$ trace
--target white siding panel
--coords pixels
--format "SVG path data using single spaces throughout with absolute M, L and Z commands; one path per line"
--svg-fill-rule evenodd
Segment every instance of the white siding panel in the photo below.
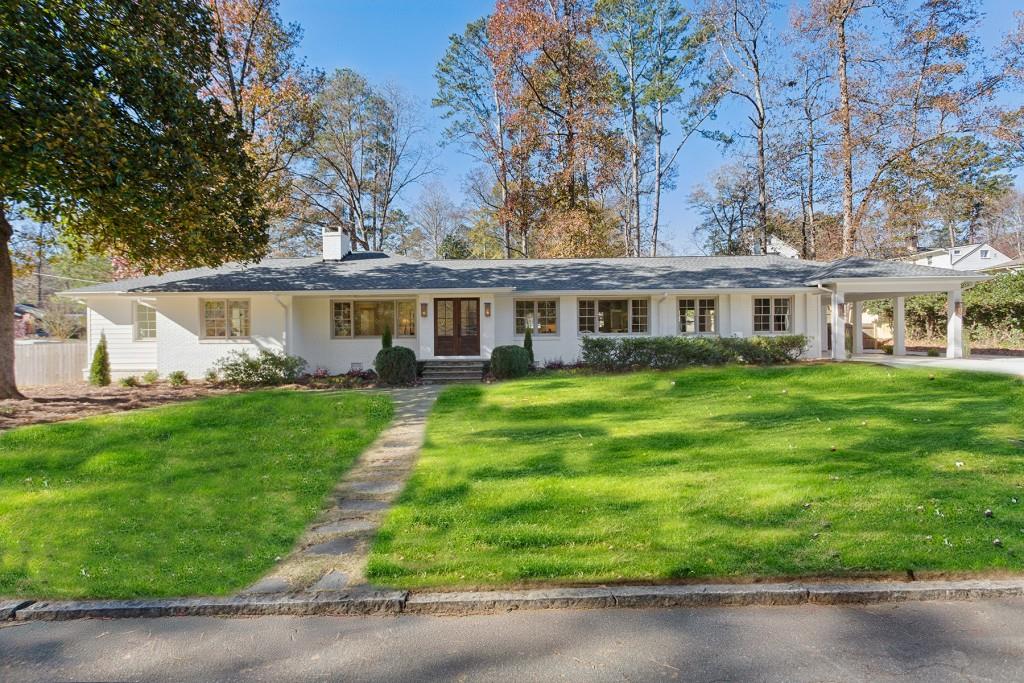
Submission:
M 261 295 L 231 297 L 250 300 L 251 336 L 248 340 L 200 339 L 201 319 L 200 297 L 187 296 L 161 297 L 156 304 L 157 320 L 158 369 L 161 375 L 182 369 L 190 378 L 199 378 L 219 360 L 232 351 L 239 350 L 255 353 L 260 349 L 283 352 L 286 324 L 285 309 L 271 296 Z
M 115 377 L 143 372 L 158 368 L 158 344 L 152 341 L 135 341 L 133 322 L 134 299 L 106 297 L 88 300 L 87 326 L 89 347 L 88 352 L 90 361 L 102 333 L 106 337 L 112 373 Z

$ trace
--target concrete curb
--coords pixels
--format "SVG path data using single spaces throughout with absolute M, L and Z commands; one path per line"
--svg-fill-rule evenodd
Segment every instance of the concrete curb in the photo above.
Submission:
M 17 611 L 31 604 L 34 601 L 28 600 L 22 600 L 4 601 L 0 600 L 0 621 L 12 619 Z
M 1016 597 L 1024 597 L 1024 579 L 992 580 L 831 583 L 716 584 L 551 588 L 505 591 L 432 592 L 374 591 L 219 598 L 200 598 L 51 602 L 14 601 L 0 604 L 0 619 L 33 620 L 63 620 L 83 618 L 124 618 L 182 616 L 332 615 L 387 615 L 410 614 L 450 615 L 482 614 L 523 609 L 574 609 L 694 607 L 825 605 L 867 604 L 933 600 L 954 601 Z
M 408 594 L 403 591 L 375 591 L 355 594 L 336 593 L 332 594 L 236 597 L 224 598 L 183 598 L 175 599 L 36 602 L 15 611 L 14 618 L 19 621 L 38 620 L 52 621 L 85 618 L 126 618 L 180 616 L 247 616 L 270 615 L 351 615 L 396 614 L 401 611 Z

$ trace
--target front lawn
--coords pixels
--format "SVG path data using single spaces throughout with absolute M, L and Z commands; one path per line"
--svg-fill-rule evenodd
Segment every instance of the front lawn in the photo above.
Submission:
M 216 397 L 178 405 L 12 430 L 0 435 L 0 595 L 53 598 L 163 596 L 229 593 L 254 581 L 292 548 L 296 539 L 321 508 L 326 494 L 392 417 L 392 404 L 386 395 L 265 391 Z
M 377 583 L 404 587 L 457 586 L 833 575 L 1020 571 L 1024 566 L 1024 386 L 1018 379 L 993 375 L 888 368 L 857 363 L 767 368 L 709 368 L 675 372 L 593 376 L 555 375 L 485 387 L 457 386 L 442 394 L 429 420 L 427 445 L 399 505 L 391 510 L 375 544 L 367 573 Z

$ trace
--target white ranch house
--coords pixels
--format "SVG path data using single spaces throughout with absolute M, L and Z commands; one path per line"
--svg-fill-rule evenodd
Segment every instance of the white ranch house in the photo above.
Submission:
M 343 232 L 325 230 L 322 257 L 269 259 L 256 264 L 197 269 L 127 280 L 65 292 L 86 303 L 90 354 L 102 334 L 106 335 L 113 374 L 120 377 L 156 369 L 162 376 L 177 369 L 199 378 L 229 351 L 266 349 L 301 356 L 310 364 L 337 373 L 371 367 L 385 327 L 391 327 L 395 343 L 412 348 L 419 360 L 486 359 L 497 345 L 521 344 L 526 327 L 533 329 L 536 360 L 576 360 L 584 335 L 713 335 L 747 337 L 753 335 L 804 334 L 809 340 L 805 358 L 848 358 L 844 330 L 847 319 L 859 328 L 862 301 L 889 297 L 895 300 L 895 354 L 903 354 L 903 298 L 914 294 L 944 292 L 949 300 L 948 357 L 963 355 L 961 288 L 987 277 L 981 274 L 903 263 L 854 258 L 825 263 L 776 256 L 619 258 L 593 259 L 421 261 L 382 253 L 353 253 Z M 853 335 L 855 345 L 862 339 L 858 328 Z

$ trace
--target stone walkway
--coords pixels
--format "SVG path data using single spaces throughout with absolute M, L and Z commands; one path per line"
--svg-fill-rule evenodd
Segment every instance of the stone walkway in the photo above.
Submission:
M 441 388 L 434 386 L 423 386 L 412 388 L 388 390 L 395 404 L 395 417 L 392 423 L 360 457 L 332 493 L 330 505 L 299 541 L 298 549 L 282 561 L 273 571 L 240 594 L 249 595 L 309 592 L 351 591 L 365 585 L 364 570 L 371 542 L 388 509 L 400 493 L 415 463 L 424 439 L 426 418 Z

